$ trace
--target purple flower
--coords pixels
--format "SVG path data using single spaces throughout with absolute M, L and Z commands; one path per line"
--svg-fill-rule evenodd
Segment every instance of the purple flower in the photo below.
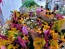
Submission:
M 22 33 L 28 35 L 28 31 L 26 26 L 23 26 L 22 31 Z

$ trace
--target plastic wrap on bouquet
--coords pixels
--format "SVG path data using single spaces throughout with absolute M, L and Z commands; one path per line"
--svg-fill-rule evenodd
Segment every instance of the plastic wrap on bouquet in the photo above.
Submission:
M 21 5 L 20 9 L 20 13 L 28 13 L 27 9 L 28 10 L 25 6 L 23 8 Z

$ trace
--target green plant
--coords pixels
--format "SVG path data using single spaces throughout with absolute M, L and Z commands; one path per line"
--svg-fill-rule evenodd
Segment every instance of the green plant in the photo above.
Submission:
M 38 6 L 40 6 L 33 0 L 25 0 L 25 1 L 22 6 L 30 7 L 35 5 Z

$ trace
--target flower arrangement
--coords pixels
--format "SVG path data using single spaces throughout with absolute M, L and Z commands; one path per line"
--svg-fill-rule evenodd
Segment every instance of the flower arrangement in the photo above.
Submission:
M 48 48 L 52 49 L 56 49 L 54 48 L 58 49 L 63 45 L 61 44 L 65 42 L 65 40 L 64 35 L 62 33 L 60 28 L 65 20 L 65 19 L 57 20 L 53 22 L 50 23 L 45 21 L 40 17 L 37 17 L 36 20 L 34 20 L 30 19 L 30 17 L 28 14 L 24 13 L 25 14 L 20 14 L 20 12 L 15 10 L 16 11 L 13 11 L 11 20 L 7 21 L 3 27 L 2 28 L 2 33 L 1 31 L 0 35 L 1 33 L 0 38 L 1 36 L 0 41 L 0 48 L 3 49 L 3 48 L 6 49 L 32 49 L 30 48 L 37 49 L 50 49 Z M 25 18 L 28 17 L 29 19 Z

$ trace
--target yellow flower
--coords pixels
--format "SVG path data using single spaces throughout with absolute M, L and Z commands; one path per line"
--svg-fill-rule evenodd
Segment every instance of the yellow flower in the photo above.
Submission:
M 50 46 L 50 49 L 59 49 L 59 47 L 57 48 L 53 46 Z
M 24 14 L 21 16 L 28 17 L 29 17 L 28 14 Z
M 14 37 L 13 36 L 9 36 L 8 39 L 10 41 L 14 41 Z
M 1 39 L 0 37 L 0 47 L 4 45 L 3 40 L 5 39 Z M 4 42 L 5 42 L 5 41 L 4 40 Z
M 11 43 L 7 48 L 8 49 L 12 49 L 14 47 Z
M 43 28 L 43 32 L 47 29 Z
M 14 31 L 9 30 L 8 33 L 8 38 L 10 36 L 14 36 Z
M 19 11 L 15 10 L 14 10 L 13 14 L 17 13 L 16 14 L 16 16 L 19 17 L 20 15 Z
M 50 42 L 51 46 L 51 49 L 55 49 L 53 48 L 58 49 L 59 48 L 58 41 L 57 40 L 53 40 L 53 38 Z
M 15 31 L 17 29 L 15 28 L 11 28 L 12 31 Z
M 23 39 L 26 40 L 28 40 L 28 37 L 24 35 Z
M 33 44 L 35 48 L 36 49 L 41 49 L 45 44 L 45 40 L 42 38 L 38 38 L 38 37 L 34 39 L 34 43 Z
M 61 39 L 64 43 L 65 41 L 64 36 L 62 34 Z
M 53 34 L 52 33 L 53 39 L 58 40 L 59 38 L 59 37 L 58 33 L 54 33 Z
M 18 12 L 16 12 L 16 16 L 19 17 L 20 17 L 20 13 Z
M 50 30 L 50 33 L 54 33 L 54 30 Z
M 13 30 L 14 31 L 10 30 L 8 32 L 8 39 L 13 41 L 15 38 L 15 34 L 18 35 L 19 31 L 14 28 L 12 28 Z
M 45 25 L 47 25 L 49 24 L 45 21 L 43 20 L 42 21 L 44 24 L 43 23 L 43 27 L 45 23 Z
M 0 38 L 0 47 L 7 44 L 10 44 L 11 42 L 7 40 L 3 39 Z
M 18 47 L 18 45 L 14 46 L 12 44 L 8 44 L 10 45 L 6 48 L 11 49 L 17 49 Z
M 20 23 L 22 23 L 23 20 L 21 19 L 17 21 Z
M 47 25 L 44 25 L 45 30 L 46 29 L 49 29 L 51 27 Z

